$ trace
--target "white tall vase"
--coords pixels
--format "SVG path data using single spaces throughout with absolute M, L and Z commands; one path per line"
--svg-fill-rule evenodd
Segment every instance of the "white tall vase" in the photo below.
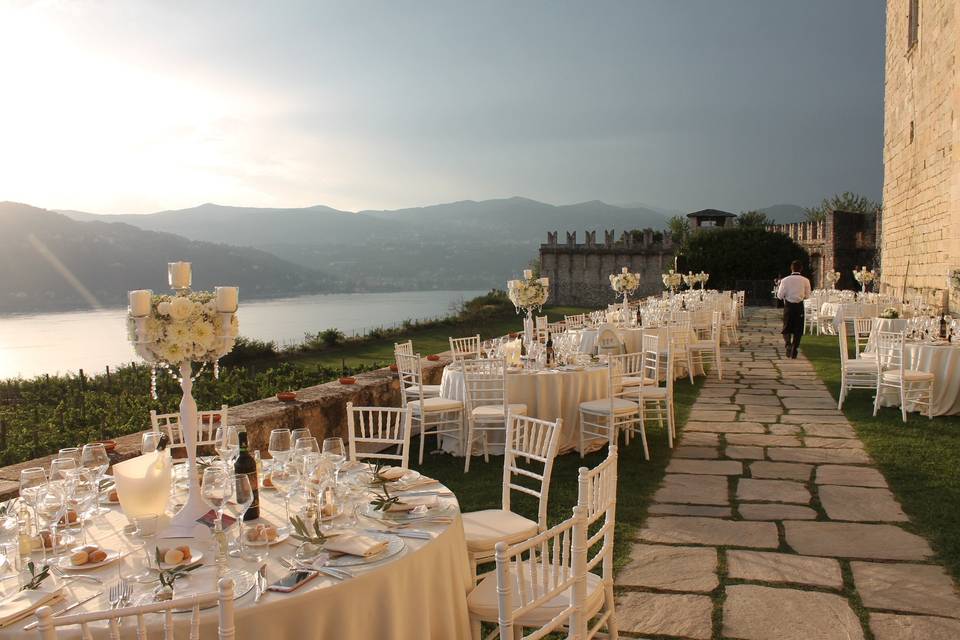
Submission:
M 210 508 L 201 500 L 200 483 L 197 472 L 197 458 L 196 454 L 199 423 L 197 405 L 192 395 L 192 364 L 188 361 L 180 364 L 180 370 L 182 397 L 180 404 L 180 426 L 183 437 L 188 458 L 187 470 L 189 481 L 189 492 L 187 501 L 181 509 L 172 519 L 170 525 L 170 533 L 176 535 L 191 535 L 197 523 L 197 519 L 203 516 Z

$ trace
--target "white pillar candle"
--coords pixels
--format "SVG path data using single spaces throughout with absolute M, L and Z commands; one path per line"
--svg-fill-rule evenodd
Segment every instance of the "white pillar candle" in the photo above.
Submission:
M 549 286 L 549 279 L 546 277 L 544 277 L 540 279 L 540 283 L 544 286 Z
M 524 270 L 523 273 L 524 279 L 528 280 L 532 278 L 533 274 L 532 270 L 527 269 L 529 270 Z
M 150 314 L 151 302 L 152 290 L 135 290 L 128 293 L 130 313 L 132 317 L 144 317 Z
M 237 311 L 238 305 L 238 287 L 235 286 L 215 287 L 216 297 L 216 309 L 220 312 L 228 312 L 232 313 Z
M 181 261 L 168 263 L 168 278 L 170 287 L 174 289 L 185 289 L 190 287 L 192 279 L 191 270 L 191 263 Z
M 519 287 L 520 281 L 518 280 L 511 280 L 507 282 L 509 290 L 510 289 L 515 289 Z
M 626 274 L 627 272 L 628 274 L 628 267 L 624 266 L 623 268 L 622 266 L 622 273 Z

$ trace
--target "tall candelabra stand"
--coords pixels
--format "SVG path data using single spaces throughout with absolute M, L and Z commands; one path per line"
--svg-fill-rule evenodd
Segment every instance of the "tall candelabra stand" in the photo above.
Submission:
M 197 447 L 199 426 L 198 409 L 192 394 L 193 382 L 211 360 L 214 366 L 214 376 L 218 373 L 217 360 L 232 349 L 236 337 L 235 317 L 238 307 L 238 287 L 217 287 L 214 293 L 192 293 L 190 288 L 191 278 L 190 263 L 178 262 L 168 264 L 169 280 L 174 296 L 154 298 L 151 291 L 145 290 L 129 292 L 130 306 L 129 315 L 135 326 L 133 341 L 137 353 L 152 366 L 152 390 L 155 394 L 156 367 L 177 371 L 182 394 L 179 406 L 179 425 L 187 455 L 187 468 L 189 487 L 187 501 L 173 517 L 169 525 L 171 535 L 190 535 L 198 521 L 209 509 L 201 497 L 197 460 Z M 186 304 L 177 299 L 187 299 L 200 317 L 191 323 L 206 323 L 213 337 L 190 356 L 177 360 L 169 356 L 177 353 L 164 343 L 166 333 L 154 326 L 152 332 L 149 323 L 174 323 L 171 306 Z M 194 374 L 193 365 L 195 361 L 202 363 L 200 369 Z M 166 360 L 159 352 L 168 354 Z

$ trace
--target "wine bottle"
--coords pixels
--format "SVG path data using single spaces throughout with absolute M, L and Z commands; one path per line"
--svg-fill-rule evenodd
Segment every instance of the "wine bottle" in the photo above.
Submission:
M 947 324 L 945 319 L 945 315 L 942 314 L 940 318 L 939 329 L 939 336 L 942 340 L 946 338 L 947 330 Z
M 240 426 L 238 429 L 238 435 L 240 451 L 239 455 L 235 463 L 235 473 L 239 475 L 242 474 L 248 476 L 253 495 L 253 501 L 243 517 L 244 521 L 256 520 L 260 516 L 259 505 L 259 487 L 256 461 L 250 453 L 248 449 L 247 433 L 244 427 Z
M 552 339 L 552 334 L 548 332 L 547 340 L 545 345 L 546 351 L 546 366 L 549 367 L 553 366 L 554 360 L 554 347 Z

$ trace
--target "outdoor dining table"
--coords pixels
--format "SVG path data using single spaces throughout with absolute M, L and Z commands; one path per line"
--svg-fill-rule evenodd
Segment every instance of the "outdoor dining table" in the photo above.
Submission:
M 508 369 L 506 390 L 508 402 L 526 404 L 528 416 L 546 420 L 564 419 L 560 436 L 559 451 L 566 452 L 577 448 L 580 428 L 579 411 L 580 403 L 607 397 L 609 384 L 608 367 L 604 365 L 560 369 L 532 370 Z M 441 382 L 441 397 L 457 400 L 464 400 L 466 396 L 462 370 L 451 364 L 444 369 Z M 503 435 L 491 433 L 488 444 L 491 453 L 502 454 Z M 451 439 L 445 439 L 444 449 L 454 452 L 458 450 L 459 443 Z
M 935 379 L 933 390 L 933 415 L 960 415 L 960 345 L 904 341 L 904 367 L 934 373 Z M 895 389 L 884 389 L 880 399 L 880 406 L 899 406 L 899 396 Z M 914 410 L 913 406 L 908 406 L 908 411 Z
M 254 602 L 256 588 L 238 597 L 235 602 L 236 638 L 252 640 L 298 638 L 386 638 L 404 640 L 470 638 L 466 596 L 471 586 L 470 569 L 458 501 L 438 482 L 422 488 L 440 493 L 439 499 L 454 516 L 450 524 L 422 524 L 415 529 L 430 533 L 430 540 L 401 537 L 403 549 L 393 556 L 372 564 L 350 566 L 351 578 L 337 581 L 321 574 L 293 593 L 265 592 L 259 602 Z M 95 518 L 88 526 L 88 533 L 98 545 L 129 555 L 100 568 L 78 572 L 103 579 L 102 586 L 80 579 L 65 586 L 67 602 L 76 602 L 102 590 L 104 595 L 70 612 L 77 613 L 108 608 L 107 589 L 123 571 L 132 571 L 132 560 L 139 552 L 122 530 L 129 523 L 117 505 L 106 514 Z M 288 573 L 279 560 L 293 555 L 299 543 L 291 538 L 271 547 L 266 561 L 268 585 Z M 260 490 L 261 519 L 278 525 L 284 522 L 284 506 L 274 490 Z M 203 552 L 202 562 L 213 565 L 214 552 L 207 543 L 178 539 L 161 544 L 156 538 L 146 540 L 152 554 L 153 544 L 190 545 L 193 550 Z M 0 630 L 0 638 L 37 640 L 37 631 L 22 629 L 34 616 Z M 200 638 L 216 638 L 217 607 L 202 612 Z M 186 637 L 191 613 L 174 614 L 177 637 Z M 230 567 L 256 572 L 261 563 L 229 558 Z M 161 614 L 148 614 L 151 637 L 161 634 Z M 136 638 L 136 624 L 123 624 L 120 628 L 123 638 Z M 79 626 L 63 628 L 61 637 L 80 638 Z M 93 628 L 95 639 L 106 638 L 108 631 L 105 623 Z M 156 583 L 135 584 L 135 597 L 153 588 Z M 210 591 L 216 591 L 216 574 L 211 569 L 206 577 Z M 375 522 L 361 516 L 359 526 L 377 528 Z M 0 589 L 16 588 L 16 580 L 0 581 Z
M 625 353 L 637 353 L 642 352 L 643 336 L 654 335 L 658 337 L 662 363 L 666 361 L 669 332 L 677 327 L 666 326 L 656 327 L 646 326 L 648 327 L 617 327 L 615 330 L 620 338 L 624 343 Z M 596 349 L 596 342 L 598 335 L 598 329 L 585 329 L 579 330 L 580 336 L 580 353 L 593 353 Z M 674 378 L 679 379 L 688 376 L 687 367 L 682 360 L 676 360 L 674 370 Z M 703 368 L 699 362 L 694 365 L 694 376 L 706 375 Z M 690 341 L 695 340 L 695 336 L 691 330 Z

